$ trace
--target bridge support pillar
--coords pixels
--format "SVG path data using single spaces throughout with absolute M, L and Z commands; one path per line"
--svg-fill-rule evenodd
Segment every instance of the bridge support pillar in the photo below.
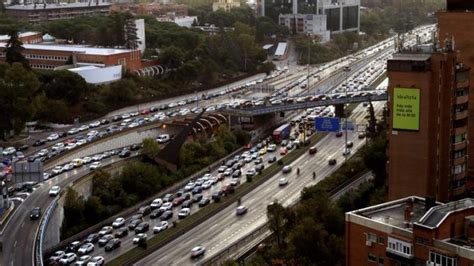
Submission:
M 335 116 L 341 118 L 345 117 L 344 116 L 344 104 L 338 104 L 336 105 L 335 106 Z

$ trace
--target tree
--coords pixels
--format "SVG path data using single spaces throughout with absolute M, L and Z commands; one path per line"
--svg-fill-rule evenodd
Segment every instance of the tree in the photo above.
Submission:
M 373 137 L 377 133 L 376 131 L 377 121 L 375 115 L 374 107 L 373 106 L 372 101 L 369 100 L 369 105 L 368 112 L 369 110 L 368 121 L 368 127 L 367 132 L 368 130 L 368 137 Z
M 148 157 L 148 158 L 153 159 L 157 156 L 160 150 L 160 146 L 159 145 L 154 139 L 150 138 L 144 138 L 142 142 L 142 153 Z
M 39 78 L 43 85 L 42 89 L 45 91 L 48 98 L 59 100 L 63 100 L 70 104 L 75 104 L 82 101 L 88 90 L 88 85 L 84 79 L 79 75 L 70 71 L 64 70 L 60 70 L 58 71 L 50 71 L 40 72 Z
M 25 57 L 23 56 L 22 52 L 24 49 L 23 44 L 19 38 L 18 32 L 16 29 L 12 29 L 8 34 L 10 38 L 7 43 L 6 48 L 6 61 L 10 64 L 12 64 L 16 62 L 21 63 L 25 68 L 29 69 L 29 64 Z
M 280 250 L 284 248 L 285 244 L 285 240 L 287 235 L 288 229 L 286 226 L 288 221 L 286 215 L 286 211 L 284 207 L 277 202 L 275 202 L 267 206 L 267 212 L 268 224 L 270 229 L 275 236 L 278 247 Z
M 40 83 L 34 74 L 26 69 L 19 63 L 14 63 L 10 66 L 0 65 L 0 74 L 3 74 L 0 77 L 0 105 L 4 111 L 0 117 L 0 137 L 5 138 L 5 133 L 12 131 L 17 134 L 23 130 L 25 123 L 31 119 L 34 115 L 35 111 L 32 104 L 34 96 L 39 88 Z
M 161 51 L 159 55 L 158 59 L 161 63 L 171 69 L 174 69 L 179 67 L 182 63 L 184 59 L 184 54 L 182 50 L 178 47 L 171 46 L 163 49 Z

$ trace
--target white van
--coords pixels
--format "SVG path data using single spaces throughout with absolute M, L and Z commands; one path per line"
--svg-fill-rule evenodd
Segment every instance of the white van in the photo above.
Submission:
M 169 141 L 170 141 L 170 137 L 169 134 L 162 134 L 158 136 L 156 140 L 157 140 L 158 143 L 165 143 Z

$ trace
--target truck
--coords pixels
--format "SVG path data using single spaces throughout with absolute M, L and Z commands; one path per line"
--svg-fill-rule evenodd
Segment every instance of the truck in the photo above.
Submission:
M 281 126 L 274 130 L 272 135 L 273 139 L 277 144 L 281 143 L 284 139 L 288 138 L 291 132 L 291 125 L 287 123 L 282 125 Z

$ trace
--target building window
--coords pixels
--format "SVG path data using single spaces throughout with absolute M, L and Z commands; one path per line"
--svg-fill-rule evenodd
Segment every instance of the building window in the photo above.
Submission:
M 379 257 L 378 262 L 379 266 L 383 266 L 384 264 L 384 258 L 383 257 Z
M 378 243 L 381 244 L 385 244 L 385 238 L 383 236 L 379 236 L 378 239 Z
M 376 242 L 377 240 L 377 235 L 373 233 L 367 233 L 367 241 L 372 242 Z
M 429 265 L 444 266 L 456 266 L 457 260 L 456 262 L 456 258 L 451 257 L 447 256 L 431 251 L 430 252 L 429 261 L 427 262 L 434 263 Z
M 400 240 L 390 237 L 388 237 L 388 244 L 387 251 L 389 251 L 393 253 L 398 254 L 405 257 L 412 257 L 413 253 L 413 247 L 412 249 L 413 244 L 411 243 Z
M 452 174 L 454 174 L 454 175 L 463 173 L 465 171 L 466 165 L 464 164 L 459 164 L 461 165 L 456 165 L 453 167 L 452 168 Z
M 455 135 L 453 137 L 453 143 L 458 143 L 463 141 L 466 140 L 466 133 L 461 134 Z
M 377 258 L 374 254 L 370 253 L 368 253 L 368 260 L 372 262 L 377 262 Z
M 454 151 L 453 154 L 453 159 L 456 159 L 464 157 L 467 153 L 467 150 L 465 149 L 461 149 L 463 150 Z

